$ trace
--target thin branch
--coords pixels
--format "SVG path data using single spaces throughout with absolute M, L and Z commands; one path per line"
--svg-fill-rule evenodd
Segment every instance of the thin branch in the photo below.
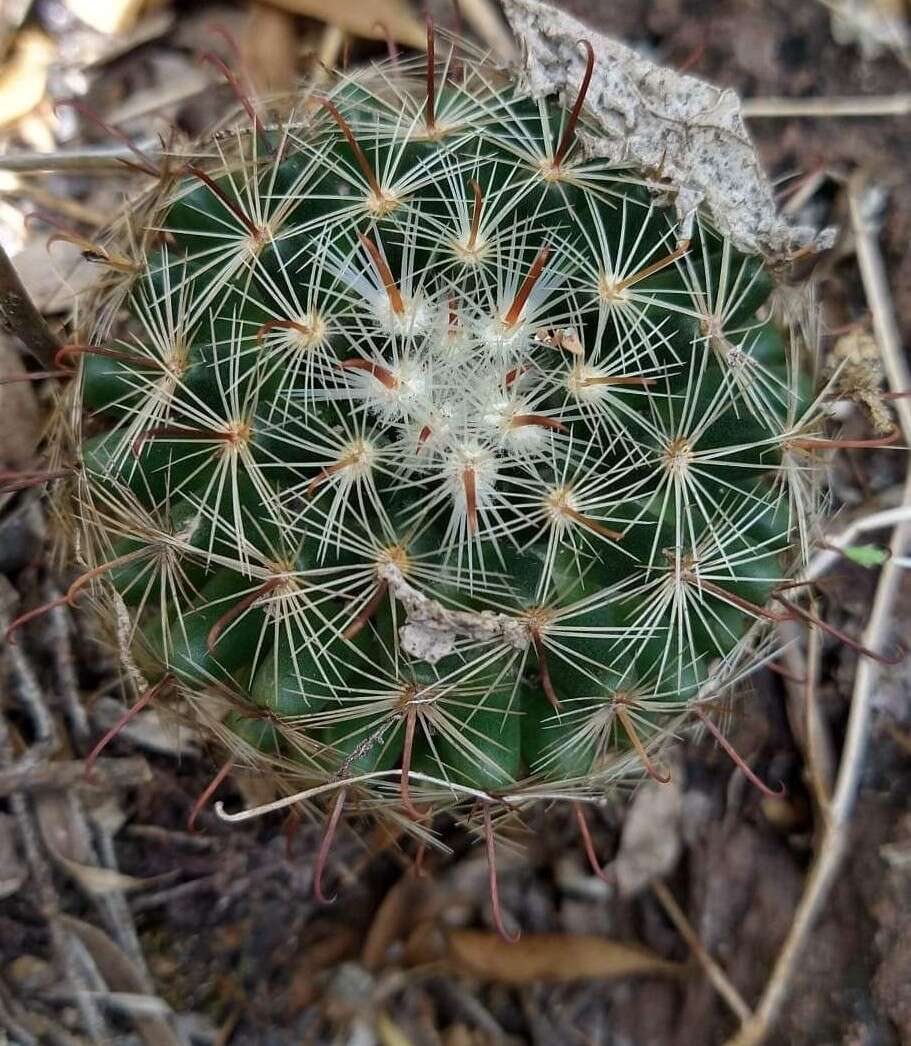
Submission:
M 133 151 L 124 146 L 119 145 L 112 147 L 102 147 L 74 150 L 62 150 L 58 152 L 9 154 L 0 157 L 0 169 L 17 172 L 92 171 L 107 172 L 124 169 L 124 162 L 133 158 Z M 164 152 L 158 139 L 143 139 L 136 142 L 136 146 L 153 158 L 157 158 Z
M 4 248 L 0 244 L 0 329 L 18 338 L 44 369 L 50 369 L 55 354 L 61 345 L 31 300 Z
M 659 879 L 651 884 L 657 898 L 671 921 L 692 952 L 715 989 L 741 1023 L 745 1024 L 752 1020 L 753 1015 L 751 1010 L 719 964 L 714 960 L 705 947 L 691 924 L 666 885 Z
M 152 780 L 151 768 L 145 758 L 138 756 L 131 757 L 100 759 L 94 764 L 92 781 L 85 781 L 85 762 L 81 760 L 57 760 L 46 762 L 19 761 L 8 769 L 0 771 L 0 798 L 5 798 L 17 791 L 69 791 L 74 788 L 99 793 L 121 788 L 130 788 L 149 784 Z
M 746 118 L 847 117 L 902 116 L 911 113 L 911 93 L 898 93 L 893 95 L 857 97 L 815 97 L 808 98 L 768 97 L 746 98 L 741 101 L 741 111 Z

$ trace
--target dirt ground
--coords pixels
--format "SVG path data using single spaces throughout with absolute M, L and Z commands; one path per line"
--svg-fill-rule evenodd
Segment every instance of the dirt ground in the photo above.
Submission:
M 461 828 L 441 826 L 452 856 L 429 855 L 421 879 L 394 839 L 355 820 L 340 831 L 331 861 L 339 899 L 323 908 L 312 897 L 312 870 L 322 826 L 303 822 L 292 833 L 279 815 L 228 827 L 207 807 L 190 834 L 186 818 L 224 756 L 147 718 L 125 732 L 107 750 L 95 788 L 66 771 L 118 717 L 116 667 L 87 614 L 59 608 L 3 651 L 0 703 L 0 1041 L 44 1043 L 354 1044 L 476 1046 L 490 1042 L 622 1046 L 721 1043 L 736 1032 L 738 1022 L 669 916 L 660 884 L 626 895 L 590 873 L 573 814 L 557 806 L 539 810 L 498 861 L 502 907 L 525 933 L 512 952 L 501 952 L 492 930 L 484 852 Z M 771 800 L 752 787 L 711 739 L 679 746 L 664 798 L 648 783 L 629 804 L 618 799 L 589 815 L 596 853 L 609 863 L 633 815 L 648 824 L 646 852 L 693 929 L 749 1007 L 759 999 L 801 897 L 821 826 L 808 783 L 799 698 L 780 675 L 762 672 L 730 721 L 729 739 L 762 779 L 787 785 L 786 798 Z M 911 1044 L 911 681 L 907 662 L 883 669 L 876 687 L 869 748 L 845 862 L 799 963 L 771 1043 Z M 753 97 L 907 94 L 910 70 L 892 49 L 866 56 L 862 42 L 836 42 L 825 4 L 776 0 L 563 0 L 562 7 L 661 61 Z M 869 320 L 850 233 L 846 184 L 859 171 L 883 188 L 881 245 L 901 332 L 911 329 L 911 130 L 907 115 L 858 118 L 760 118 L 749 123 L 766 167 L 783 191 L 809 186 L 796 216 L 816 226 L 839 225 L 837 245 L 812 265 L 828 330 Z M 79 35 L 64 4 L 36 2 L 31 19 L 61 48 L 45 89 L 57 99 L 82 91 L 97 111 L 142 136 L 173 122 L 189 133 L 208 125 L 231 96 L 218 89 L 130 118 L 130 100 L 196 73 L 195 52 L 210 42 L 212 21 L 242 27 L 240 8 L 159 5 L 161 29 L 118 53 L 98 34 Z M 87 232 L 129 183 L 122 175 L 54 174 L 0 181 L 0 237 L 17 258 L 39 307 L 56 321 L 63 317 L 44 245 L 49 226 L 22 222 L 22 213 L 51 211 Z M 5 619 L 59 594 L 67 578 L 47 563 L 48 530 L 36 491 L 0 503 L 0 611 Z M 832 475 L 835 506 L 846 519 L 896 504 L 905 454 L 846 451 Z M 827 635 L 815 691 L 825 731 L 837 756 L 844 737 L 857 654 Z M 31 463 L 47 382 L 1 386 L 3 468 Z M 878 572 L 842 561 L 818 589 L 825 620 L 857 636 L 868 618 Z M 0 132 L 10 149 L 64 148 L 108 139 L 70 111 L 60 125 L 40 111 L 30 124 Z M 216 793 L 232 809 L 262 797 L 259 782 L 234 775 Z M 895 611 L 894 639 L 907 641 L 911 607 L 911 571 L 906 573 Z M 303 52 L 322 27 L 302 21 L 295 26 Z M 598 976 L 568 980 L 560 975 L 590 961 Z M 11 341 L 0 345 L 4 372 L 18 365 Z M 583 957 L 582 935 L 597 935 L 601 945 Z M 549 978 L 533 976 L 534 960 L 544 962 Z M 71 284 L 83 278 L 74 253 Z

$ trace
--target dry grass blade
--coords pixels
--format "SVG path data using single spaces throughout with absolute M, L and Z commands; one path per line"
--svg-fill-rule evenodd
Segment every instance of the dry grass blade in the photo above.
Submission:
M 911 92 L 882 96 L 795 98 L 783 97 L 759 97 L 744 99 L 742 105 L 743 114 L 749 118 L 760 118 L 829 117 L 836 118 L 853 117 L 864 118 L 908 115 L 911 111 Z
M 517 985 L 527 984 L 539 981 L 564 982 L 582 979 L 602 979 L 634 975 L 677 976 L 685 969 L 680 964 L 664 960 L 646 948 L 593 935 L 526 934 L 515 944 L 506 943 L 498 934 L 479 931 L 454 931 L 448 938 L 449 958 L 458 967 L 482 979 Z

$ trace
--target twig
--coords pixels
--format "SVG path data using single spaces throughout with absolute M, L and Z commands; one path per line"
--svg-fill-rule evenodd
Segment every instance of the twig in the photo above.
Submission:
M 346 35 L 344 31 L 338 26 L 327 23 L 323 31 L 317 56 L 317 64 L 314 73 L 314 79 L 316 83 L 320 83 L 327 79 L 330 73 L 336 66 L 344 46 Z
M 23 172 L 79 171 L 108 173 L 112 170 L 124 171 L 124 161 L 132 161 L 135 157 L 134 151 L 123 146 L 114 146 L 41 153 L 8 154 L 0 157 L 0 170 Z M 136 141 L 136 147 L 153 159 L 161 155 L 161 143 L 156 139 Z
M 715 989 L 742 1024 L 748 1023 L 754 1017 L 751 1010 L 719 964 L 712 957 L 706 949 L 695 930 L 663 881 L 657 880 L 652 883 L 652 887 L 659 901 L 670 919 L 691 950 Z
M 28 350 L 38 361 L 44 369 L 50 369 L 53 358 L 60 345 L 43 318 L 32 302 L 4 248 L 0 244 L 0 328 L 10 335 L 18 337 Z
M 882 667 L 870 658 L 858 658 L 846 737 L 832 798 L 824 817 L 822 836 L 803 896 L 795 913 L 790 930 L 752 1020 L 729 1041 L 729 1046 L 755 1046 L 765 1039 L 777 1019 L 789 991 L 793 975 L 817 916 L 826 900 L 845 853 L 850 819 L 855 805 L 869 732 L 873 688 Z M 877 194 L 859 178 L 850 185 L 848 196 L 859 267 L 889 385 L 895 392 L 909 387 L 910 375 L 904 358 L 885 273 L 877 242 L 878 227 L 870 211 Z M 895 526 L 890 543 L 891 557 L 882 568 L 868 622 L 862 637 L 863 646 L 880 651 L 888 635 L 891 613 L 901 578 L 901 568 L 893 561 L 911 552 L 911 522 L 905 520 Z M 906 400 L 894 401 L 905 437 L 911 434 L 911 404 Z M 907 468 L 902 505 L 911 507 L 911 467 Z
M 100 759 L 95 764 L 91 781 L 85 778 L 85 762 L 81 760 L 54 761 L 45 763 L 36 763 L 31 760 L 21 761 L 8 769 L 0 771 L 0 798 L 5 798 L 17 791 L 69 790 L 74 788 L 97 792 L 111 791 L 150 783 L 152 779 L 151 768 L 144 757 L 137 757 Z
M 69 610 L 58 604 L 59 598 L 62 594 L 53 583 L 44 585 L 43 595 L 47 603 L 57 603 L 48 615 L 48 636 L 52 649 L 52 655 L 57 693 L 66 714 L 79 751 L 85 752 L 91 732 L 84 704 L 80 695 L 71 640 L 71 621 Z
M 816 628 L 808 630 L 802 701 L 803 727 L 806 759 L 811 786 L 818 808 L 825 814 L 830 808 L 835 770 L 833 753 L 819 708 L 817 690 L 820 674 L 822 647 L 822 631 Z
M 68 935 L 60 928 L 58 920 L 60 908 L 52 874 L 41 848 L 33 814 L 25 795 L 18 792 L 11 795 L 9 805 L 15 818 L 24 857 L 30 872 L 30 899 L 47 924 L 54 954 L 58 967 L 74 989 L 84 1026 L 92 1041 L 101 1041 L 106 1031 L 104 1019 L 94 1002 L 87 995 L 81 969 L 75 960 Z M 5 719 L 0 714 L 0 768 L 7 767 L 12 763 L 12 747 Z
M 911 94 L 907 93 L 882 96 L 794 98 L 786 97 L 762 97 L 742 99 L 741 110 L 746 118 L 847 117 L 903 116 L 911 113 Z
M 826 536 L 826 547 L 812 557 L 807 567 L 800 575 L 800 579 L 809 582 L 820 577 L 841 560 L 841 551 L 851 545 L 864 534 L 876 530 L 891 528 L 900 523 L 911 522 L 911 506 L 904 504 L 886 509 L 861 517 L 853 522 L 837 535 Z M 796 584 L 792 590 L 796 590 Z
M 21 646 L 7 643 L 6 652 L 10 669 L 18 685 L 17 694 L 31 720 L 36 737 L 29 754 L 35 758 L 40 753 L 50 754 L 58 747 L 59 741 L 55 722 L 45 703 L 43 690 Z M 0 576 L 0 631 L 5 630 L 12 620 L 11 610 L 18 604 L 18 594 L 4 577 Z
M 22 1046 L 40 1046 L 38 1039 L 34 1036 L 19 1022 L 11 1004 L 11 1000 L 7 1000 L 3 985 L 0 983 L 0 1027 L 12 1037 L 12 1041 L 18 1043 Z

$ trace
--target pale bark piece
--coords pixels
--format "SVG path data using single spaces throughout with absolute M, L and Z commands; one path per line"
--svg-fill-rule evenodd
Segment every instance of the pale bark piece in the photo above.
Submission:
M 580 135 L 586 154 L 651 174 L 671 191 L 681 224 L 680 240 L 689 239 L 697 208 L 705 212 L 717 228 L 742 250 L 780 260 L 807 245 L 820 249 L 830 244 L 833 234 L 791 225 L 777 213 L 771 185 L 762 168 L 744 122 L 737 93 L 656 65 L 628 47 L 588 28 L 584 24 L 538 0 L 504 0 L 504 11 L 523 48 L 522 86 L 538 97 L 556 94 L 566 106 L 574 103 L 585 69 L 585 53 L 579 41 L 590 40 L 595 54 L 594 72 L 586 100 L 586 110 L 599 126 L 601 133 Z

